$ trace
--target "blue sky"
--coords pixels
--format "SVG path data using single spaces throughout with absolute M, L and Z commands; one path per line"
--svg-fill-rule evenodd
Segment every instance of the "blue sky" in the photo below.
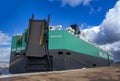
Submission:
M 2 32 L 7 33 L 11 35 L 12 35 L 18 32 L 19 33 L 23 32 L 28 26 L 28 20 L 34 12 L 36 20 L 37 19 L 41 19 L 46 18 L 47 20 L 47 16 L 50 12 L 51 16 L 51 25 L 59 25 L 59 24 L 63 26 L 64 27 L 66 27 L 72 24 L 77 23 L 79 26 L 83 24 L 86 25 L 94 26 L 95 25 L 99 25 L 105 17 L 106 12 L 111 8 L 114 6 L 117 1 L 118 0 L 93 0 L 88 4 L 90 5 L 83 5 L 82 3 L 78 5 L 70 6 L 72 5 L 67 4 L 63 6 L 62 0 L 0 0 L 0 31 L 4 31 Z

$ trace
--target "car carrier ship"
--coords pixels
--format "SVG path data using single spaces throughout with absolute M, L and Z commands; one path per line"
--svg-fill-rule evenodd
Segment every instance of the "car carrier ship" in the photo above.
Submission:
M 9 69 L 10 73 L 14 73 L 12 74 L 19 73 L 34 72 L 53 71 L 64 70 L 73 69 L 88 68 L 95 67 L 110 66 L 110 65 L 113 61 L 113 57 L 105 51 L 93 45 L 87 40 L 86 39 L 84 34 L 80 31 L 78 26 L 75 24 L 65 30 L 61 30 L 61 29 L 60 25 L 56 30 L 54 27 L 49 26 L 50 16 L 48 16 L 48 20 L 36 20 L 34 19 L 34 15 L 31 16 L 33 17 L 29 19 L 29 27 L 20 35 L 16 35 L 12 37 L 11 53 L 10 60 L 10 64 Z

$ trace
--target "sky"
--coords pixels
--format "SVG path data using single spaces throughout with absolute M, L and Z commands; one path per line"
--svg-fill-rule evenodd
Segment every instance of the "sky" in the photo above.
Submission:
M 33 13 L 35 15 L 35 19 L 47 19 L 48 14 L 50 14 L 51 15 L 50 24 L 51 25 L 53 26 L 62 25 L 63 29 L 70 26 L 72 24 L 78 24 L 81 30 L 83 30 L 86 34 L 88 38 L 89 39 L 94 43 L 102 48 L 104 48 L 111 52 L 115 55 L 115 62 L 120 61 L 120 57 L 119 59 L 118 56 L 120 52 L 120 7 L 120 1 L 118 0 L 0 0 L 0 61 L 6 60 L 7 61 L 9 60 L 10 48 L 11 42 L 11 38 L 14 34 L 18 33 L 22 33 L 28 26 L 29 22 L 29 19 Z

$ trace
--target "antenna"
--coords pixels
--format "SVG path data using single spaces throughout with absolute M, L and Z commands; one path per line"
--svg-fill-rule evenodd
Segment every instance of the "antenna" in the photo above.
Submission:
M 47 24 L 49 28 L 50 20 L 50 15 L 49 13 L 47 23 Z
M 34 18 L 34 14 L 32 14 L 32 19 L 31 17 L 32 21 Z

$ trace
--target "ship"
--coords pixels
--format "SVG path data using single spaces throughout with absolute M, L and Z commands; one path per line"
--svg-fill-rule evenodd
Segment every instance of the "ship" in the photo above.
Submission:
M 57 71 L 64 70 L 78 69 L 85 68 L 101 67 L 106 66 L 110 66 L 113 62 L 113 56 L 106 51 L 103 50 L 94 45 L 88 40 L 86 39 L 85 35 L 79 28 L 77 24 L 74 24 L 70 26 L 70 28 L 65 29 L 67 30 L 62 30 L 61 26 L 58 26 L 55 30 L 55 27 L 51 26 L 49 26 L 50 20 L 50 16 L 49 14 L 47 21 L 46 19 L 40 20 L 34 19 L 34 15 L 32 15 L 32 16 L 29 20 L 29 22 L 28 29 L 27 29 L 21 34 L 17 34 L 12 37 L 11 52 L 10 57 L 9 72 L 12 74 L 20 73 L 37 72 Z

